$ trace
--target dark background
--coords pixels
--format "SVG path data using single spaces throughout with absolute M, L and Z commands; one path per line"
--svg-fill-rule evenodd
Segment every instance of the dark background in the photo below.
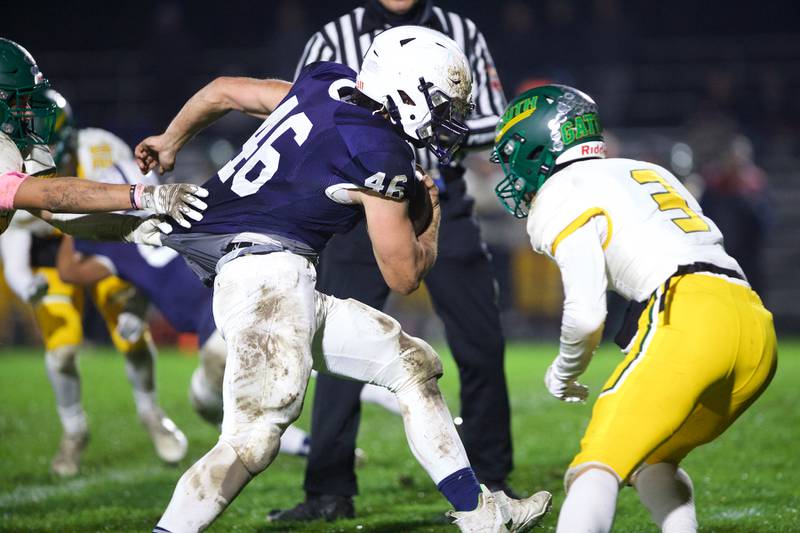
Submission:
M 529 84 L 550 81 L 574 85 L 594 96 L 617 155 L 647 159 L 663 164 L 689 183 L 698 196 L 714 190 L 735 146 L 746 146 L 747 161 L 734 170 L 733 201 L 716 205 L 733 222 L 726 233 L 726 246 L 740 248 L 741 261 L 753 259 L 761 264 L 757 284 L 783 331 L 800 333 L 800 275 L 800 232 L 797 123 L 800 118 L 800 37 L 796 4 L 788 1 L 750 2 L 696 1 L 645 2 L 609 0 L 441 0 L 435 4 L 470 17 L 484 34 L 509 99 Z M 22 2 L 4 10 L 2 36 L 18 41 L 30 51 L 49 80 L 72 103 L 78 125 L 107 128 L 133 145 L 146 135 L 160 132 L 187 98 L 217 75 L 291 78 L 307 38 L 322 25 L 360 3 L 301 0 L 200 2 Z M 514 271 L 519 250 L 528 250 L 523 227 L 498 211 L 490 190 L 498 178 L 484 168 L 470 184 L 497 265 L 510 333 L 514 335 L 514 316 L 544 314 L 554 320 L 561 308 L 557 297 L 544 306 L 521 307 Z M 230 115 L 198 139 L 183 156 L 183 180 L 202 181 L 224 162 L 256 126 L 252 119 Z M 522 320 L 521 333 L 538 318 Z M 678 156 L 688 150 L 690 160 Z

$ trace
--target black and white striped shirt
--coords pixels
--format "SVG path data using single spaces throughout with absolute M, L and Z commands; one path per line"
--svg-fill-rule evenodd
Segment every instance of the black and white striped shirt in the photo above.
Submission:
M 506 100 L 490 53 L 483 36 L 473 21 L 458 14 L 434 6 L 427 10 L 420 24 L 442 32 L 454 40 L 465 52 L 473 73 L 473 100 L 476 108 L 467 121 L 470 132 L 465 142 L 465 146 L 476 149 L 490 146 L 494 139 L 494 128 L 506 105 Z M 377 34 L 389 28 L 390 24 L 378 19 L 364 7 L 357 8 L 328 23 L 309 39 L 295 73 L 295 79 L 305 65 L 318 61 L 335 61 L 346 65 L 358 72 L 360 68 L 363 56 Z M 437 168 L 435 157 L 425 149 L 417 149 L 417 160 L 425 169 L 430 170 Z

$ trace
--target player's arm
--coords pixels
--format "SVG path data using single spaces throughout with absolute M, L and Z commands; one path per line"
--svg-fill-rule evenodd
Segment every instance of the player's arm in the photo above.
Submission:
M 392 290 L 401 294 L 409 294 L 417 288 L 421 280 L 434 263 L 438 252 L 438 231 L 440 220 L 440 210 L 437 190 L 430 176 L 424 176 L 423 181 L 431 200 L 432 212 L 431 222 L 425 231 L 416 237 L 413 223 L 409 216 L 409 202 L 391 199 L 371 192 L 360 191 L 352 193 L 364 207 L 369 235 L 377 263 L 386 283 Z
M 589 390 L 575 381 L 586 369 L 601 339 L 606 313 L 606 296 L 607 282 L 604 253 L 602 247 L 605 218 L 595 217 L 561 241 L 558 245 L 553 256 L 560 269 L 564 291 L 564 300 L 559 353 L 547 372 L 545 382 L 552 395 L 566 401 L 579 401 L 586 398 Z
M 114 274 L 107 264 L 93 256 L 85 256 L 75 250 L 73 237 L 65 236 L 61 241 L 56 260 L 56 264 L 60 278 L 64 281 L 68 283 L 85 286 L 90 286 Z
M 206 189 L 190 184 L 146 185 L 142 184 L 132 185 L 99 183 L 77 178 L 61 178 L 55 179 L 31 177 L 17 172 L 0 175 L 0 209 L 9 209 L 44 210 L 57 213 L 84 213 L 107 212 L 134 209 L 143 209 L 158 214 L 168 215 L 185 227 L 191 227 L 187 217 L 197 221 L 202 219 L 201 211 L 208 207 L 200 198 L 208 195 Z
M 264 80 L 240 77 L 221 77 L 214 80 L 191 97 L 173 119 L 163 134 L 146 138 L 135 147 L 135 156 L 140 170 L 144 173 L 156 168 L 162 173 L 173 169 L 177 152 L 195 135 L 230 111 L 235 110 L 257 117 L 264 118 L 274 110 L 292 87 L 291 83 L 280 80 Z

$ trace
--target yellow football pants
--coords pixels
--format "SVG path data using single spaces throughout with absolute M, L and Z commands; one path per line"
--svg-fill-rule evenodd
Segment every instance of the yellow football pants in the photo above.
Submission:
M 84 305 L 84 294 L 80 288 L 63 282 L 58 275 L 57 269 L 49 267 L 34 268 L 34 273 L 41 273 L 48 279 L 49 290 L 40 303 L 33 308 L 46 350 L 50 351 L 60 347 L 80 344 L 82 340 L 82 316 Z M 132 285 L 115 276 L 111 276 L 94 285 L 90 292 L 93 301 L 105 321 L 114 345 L 120 352 L 125 353 L 144 346 L 146 335 L 134 344 L 121 338 L 116 331 L 119 314 L 123 311 L 125 303 L 131 292 Z
M 608 380 L 593 409 L 592 417 L 581 443 L 581 449 L 569 468 L 575 475 L 592 463 L 605 465 L 614 471 L 621 481 L 626 481 L 639 465 L 665 462 L 677 464 L 694 448 L 713 440 L 727 429 L 764 391 L 774 375 L 777 363 L 777 346 L 771 313 L 765 309 L 758 295 L 747 287 L 711 275 L 690 274 L 671 278 L 666 295 L 662 284 L 640 317 L 637 335 L 633 347 Z

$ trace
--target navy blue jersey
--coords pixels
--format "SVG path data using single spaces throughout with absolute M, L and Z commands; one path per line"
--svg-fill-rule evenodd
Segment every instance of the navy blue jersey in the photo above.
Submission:
M 182 332 L 197 333 L 201 346 L 215 329 L 212 310 L 212 291 L 203 285 L 174 249 L 163 247 L 159 248 L 115 242 L 88 241 L 75 239 L 75 249 L 84 254 L 105 257 L 113 265 L 116 275 L 132 284 L 150 300 L 177 331 Z
M 364 216 L 362 207 L 335 201 L 336 192 L 343 188 L 366 188 L 395 199 L 404 199 L 410 187 L 422 187 L 414 177 L 414 155 L 411 148 L 385 119 L 364 108 L 340 100 L 340 90 L 354 87 L 355 73 L 350 68 L 336 63 L 317 62 L 305 68 L 284 100 L 245 143 L 240 153 L 219 170 L 217 174 L 203 185 L 211 193 L 205 200 L 209 205 L 201 222 L 194 222 L 190 232 L 205 234 L 233 234 L 248 232 L 277 235 L 303 243 L 319 254 L 331 235 L 349 231 Z M 186 232 L 175 225 L 176 232 Z

